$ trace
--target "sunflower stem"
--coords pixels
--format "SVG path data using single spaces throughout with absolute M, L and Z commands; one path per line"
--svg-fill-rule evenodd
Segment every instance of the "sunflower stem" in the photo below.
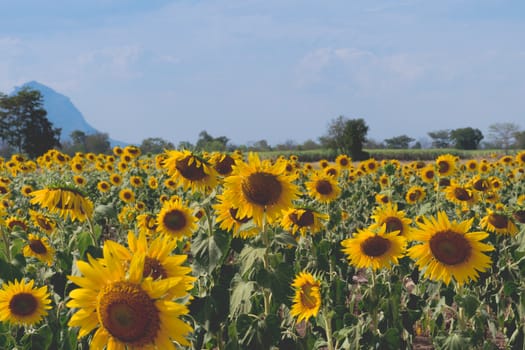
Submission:
M 329 312 L 325 312 L 328 310 L 324 309 L 326 310 L 323 310 L 323 317 L 325 325 L 325 329 L 327 340 L 327 346 L 328 350 L 334 350 L 332 334 L 331 320 L 332 318 Z
M 263 265 L 264 269 L 269 270 L 269 256 L 268 252 L 270 247 L 270 244 L 267 230 L 266 229 L 266 211 L 264 211 L 262 218 L 262 226 L 261 231 L 263 243 L 265 247 L 263 259 Z M 268 316 L 270 312 L 271 292 L 268 288 L 263 288 L 264 308 L 264 316 Z
M 93 242 L 93 245 L 96 246 L 97 246 L 97 241 L 98 241 L 95 234 L 93 224 L 92 226 L 91 220 L 87 217 L 86 216 L 86 220 L 88 224 L 89 230 L 90 231 L 88 231 Z

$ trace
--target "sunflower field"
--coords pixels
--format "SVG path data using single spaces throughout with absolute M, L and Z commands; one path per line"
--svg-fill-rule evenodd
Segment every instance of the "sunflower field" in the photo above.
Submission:
M 138 146 L 114 147 L 112 155 L 80 153 L 70 156 L 53 149 L 34 161 L 19 154 L 0 161 L 0 345 L 4 349 L 347 349 L 525 349 L 525 152 L 463 161 L 448 153 L 430 161 L 369 160 L 357 162 L 342 154 L 332 162 L 300 163 L 296 156 L 261 159 L 257 153 L 196 153 L 186 150 L 169 150 L 157 155 L 142 155 Z

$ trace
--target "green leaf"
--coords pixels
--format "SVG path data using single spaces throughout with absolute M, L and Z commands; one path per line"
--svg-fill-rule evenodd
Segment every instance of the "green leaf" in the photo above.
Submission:
M 274 237 L 275 242 L 280 245 L 285 247 L 289 247 L 291 246 L 295 247 L 297 246 L 297 242 L 294 236 L 292 235 L 288 232 L 283 231 L 278 234 L 277 233 Z
M 205 233 L 199 234 L 192 243 L 191 250 L 198 265 L 197 269 L 201 268 L 211 274 L 217 266 L 221 264 L 223 259 L 229 248 L 229 244 L 231 239 L 231 235 L 224 231 L 218 230 L 209 236 Z
M 257 261 L 263 261 L 266 248 L 257 248 L 250 246 L 245 246 L 241 252 L 239 256 L 240 268 L 240 272 L 241 276 L 246 277 L 247 274 L 253 270 Z
M 230 315 L 234 316 L 240 314 L 246 314 L 250 312 L 252 307 L 251 297 L 256 287 L 256 283 L 253 281 L 245 281 L 237 274 L 233 279 L 233 287 L 231 296 L 230 301 Z

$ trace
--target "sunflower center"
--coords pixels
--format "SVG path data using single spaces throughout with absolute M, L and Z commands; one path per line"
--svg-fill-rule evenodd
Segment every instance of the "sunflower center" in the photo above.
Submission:
M 450 168 L 450 164 L 448 162 L 444 161 L 439 161 L 441 162 L 438 162 L 439 171 L 441 174 L 446 173 L 447 173 Z
M 315 221 L 313 212 L 309 210 L 305 210 L 302 214 L 303 215 L 299 215 L 299 213 L 295 212 L 289 215 L 290 220 L 295 224 L 300 227 L 306 227 L 311 226 L 313 225 Z
M 345 167 L 349 164 L 349 163 L 348 159 L 344 158 L 341 158 L 339 161 L 340 166 Z
M 431 251 L 435 259 L 446 265 L 456 265 L 465 262 L 470 258 L 472 251 L 472 247 L 467 239 L 462 234 L 452 231 L 442 231 L 435 234 L 429 241 Z
M 316 299 L 314 292 L 313 294 L 312 288 L 313 286 L 308 283 L 301 287 L 301 304 L 306 308 L 311 309 L 315 307 L 317 302 L 317 297 Z
M 459 187 L 455 188 L 454 189 L 454 194 L 455 198 L 461 201 L 467 201 L 471 199 L 472 199 L 472 197 L 466 189 Z
M 154 342 L 156 335 L 160 328 L 160 323 L 159 312 L 153 301 L 145 291 L 141 289 L 139 285 L 128 282 L 123 282 L 119 281 L 108 285 L 102 289 L 99 295 L 97 312 L 100 320 L 105 329 L 115 338 L 122 342 L 135 347 L 140 347 Z
M 201 167 L 197 164 L 197 160 L 192 156 L 188 156 L 183 159 L 176 161 L 176 168 L 180 173 L 183 177 L 191 181 L 198 181 L 203 179 L 207 176 L 204 171 L 203 167 Z
M 186 226 L 186 219 L 184 213 L 180 211 L 175 209 L 175 210 L 168 211 L 164 217 L 163 222 L 166 227 L 171 230 L 180 230 Z
M 156 259 L 150 257 L 146 257 L 145 260 L 143 273 L 143 277 L 147 277 L 149 276 L 153 278 L 154 280 L 159 279 L 164 279 L 168 277 L 166 271 L 161 263 Z
M 381 256 L 387 252 L 391 246 L 391 242 L 387 239 L 379 236 L 368 237 L 361 245 L 361 248 L 365 255 L 372 257 L 377 257 Z
M 337 174 L 337 170 L 334 168 L 330 168 L 326 170 L 326 174 L 330 176 L 336 176 Z
M 326 180 L 318 180 L 316 184 L 316 190 L 319 194 L 323 195 L 327 195 L 331 194 L 333 190 L 332 186 L 330 182 Z
M 9 308 L 11 312 L 15 315 L 20 316 L 27 316 L 32 314 L 36 311 L 38 306 L 38 302 L 36 298 L 32 294 L 28 293 L 18 293 L 12 297 L 9 303 Z
M 490 213 L 488 220 L 494 227 L 498 229 L 502 229 L 507 228 L 508 222 L 509 221 L 507 217 L 507 216 L 500 214 L 496 213 L 492 213 L 491 215 Z
M 389 217 L 384 220 L 384 222 L 386 225 L 386 232 L 400 231 L 399 232 L 400 234 L 403 233 L 403 222 L 397 217 Z
M 225 155 L 223 159 L 215 164 L 215 168 L 217 172 L 221 175 L 226 175 L 232 172 L 232 166 L 234 165 L 235 161 L 231 156 L 227 155 Z
M 42 242 L 41 240 L 31 239 L 29 242 L 29 246 L 33 252 L 37 253 L 38 254 L 44 254 L 48 251 L 47 250 L 45 246 Z
M 479 179 L 473 183 L 473 188 L 477 190 L 477 191 L 481 191 L 483 192 L 489 190 L 490 188 L 489 182 L 485 179 Z
M 242 182 L 242 190 L 244 194 L 250 202 L 262 206 L 272 205 L 278 202 L 282 192 L 282 185 L 274 174 L 263 172 L 258 172 L 252 174 Z
M 250 219 L 250 217 L 246 217 L 246 216 L 242 218 L 238 218 L 237 215 L 238 209 L 236 208 L 230 208 L 229 211 L 231 217 L 237 222 L 242 224 L 248 222 Z
M 41 217 L 37 217 L 36 220 L 38 225 L 43 229 L 47 231 L 47 230 L 51 230 L 53 228 L 49 221 L 45 218 Z

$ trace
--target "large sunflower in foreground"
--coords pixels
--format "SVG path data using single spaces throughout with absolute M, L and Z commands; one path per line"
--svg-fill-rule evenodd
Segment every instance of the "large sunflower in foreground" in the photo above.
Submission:
M 77 189 L 69 186 L 55 186 L 31 192 L 32 199 L 30 201 L 31 204 L 38 204 L 42 207 L 47 208 L 50 212 L 59 214 L 64 219 L 69 216 L 72 220 L 84 221 L 92 216 L 93 212 L 93 204 L 87 196 Z
M 128 231 L 128 248 L 116 242 L 108 240 L 104 246 L 106 250 L 103 255 L 114 254 L 127 265 L 132 259 L 133 255 L 142 253 L 146 254 L 144 262 L 143 277 L 151 277 L 155 280 L 176 277 L 181 277 L 179 283 L 173 285 L 169 292 L 170 297 L 175 298 L 185 297 L 193 286 L 195 278 L 189 275 L 192 271 L 190 267 L 181 265 L 187 260 L 187 255 L 171 255 L 177 246 L 177 240 L 167 236 L 159 236 L 148 242 L 145 231 L 138 234 L 138 238 L 132 231 Z
M 366 229 L 360 230 L 351 238 L 345 239 L 340 243 L 343 247 L 342 251 L 347 254 L 350 265 L 360 268 L 369 268 L 376 270 L 383 268 L 389 268 L 394 264 L 398 264 L 399 260 L 405 253 L 407 242 L 406 237 L 399 235 L 399 231 L 386 232 L 386 223 L 380 226 L 373 225 Z
M 176 150 L 166 151 L 166 155 L 167 155 L 162 164 L 163 168 L 167 171 L 168 175 L 187 191 L 190 187 L 192 191 L 202 191 L 214 188 L 217 184 L 217 171 L 202 158 L 187 150 L 180 151 Z
M 322 173 L 313 172 L 309 179 L 305 184 L 306 187 L 310 196 L 311 197 L 322 203 L 328 203 L 333 201 L 338 198 L 341 192 L 337 179 L 333 178 L 333 177 L 321 172 Z
M 518 229 L 511 217 L 506 214 L 502 211 L 495 211 L 487 208 L 487 215 L 483 217 L 480 221 L 480 226 L 487 231 L 496 233 L 500 234 L 504 234 L 515 235 L 518 231 Z
M 80 261 L 76 264 L 82 276 L 67 276 L 71 281 L 80 287 L 69 292 L 70 300 L 65 306 L 76 309 L 68 324 L 71 327 L 80 327 L 78 337 L 83 338 L 96 329 L 90 341 L 90 349 L 122 350 L 127 349 L 176 349 L 173 341 L 183 345 L 190 345 L 185 337 L 193 329 L 179 318 L 189 312 L 186 306 L 167 298 L 168 291 L 180 282 L 183 277 L 176 277 L 155 280 L 151 277 L 143 277 L 146 258 L 145 253 L 136 253 L 127 266 L 114 254 L 104 254 L 103 258 L 97 260 L 88 255 L 88 262 Z
M 450 221 L 445 212 L 439 212 L 435 218 L 423 217 L 423 222 L 418 222 L 419 229 L 413 230 L 412 235 L 415 241 L 423 242 L 409 248 L 408 254 L 423 273 L 425 277 L 435 281 L 441 280 L 448 285 L 453 278 L 460 286 L 470 280 L 477 281 L 480 272 L 487 270 L 491 264 L 491 258 L 483 253 L 494 250 L 494 246 L 480 242 L 489 235 L 485 232 L 468 232 L 471 228 L 474 218 L 462 222 Z
M 238 209 L 237 217 L 241 218 L 246 217 L 252 217 L 254 221 L 258 226 L 262 226 L 263 215 L 266 214 L 266 220 L 270 223 L 274 222 L 281 214 L 281 210 L 285 210 L 292 206 L 292 201 L 298 197 L 298 187 L 293 182 L 295 179 L 295 175 L 285 175 L 286 161 L 278 161 L 273 164 L 268 160 L 260 160 L 256 153 L 250 153 L 248 157 L 248 162 L 237 162 L 231 175 L 225 179 L 224 192 L 224 200 L 230 203 L 233 207 Z
M 159 233 L 168 235 L 173 237 L 180 238 L 185 236 L 190 237 L 196 228 L 196 223 L 197 219 L 193 216 L 192 211 L 186 206 L 182 202 L 179 198 L 176 198 L 165 201 L 163 207 L 157 215 L 157 226 L 156 231 Z
M 293 304 L 290 313 L 292 316 L 297 317 L 297 322 L 301 322 L 303 320 L 307 320 L 311 317 L 317 316 L 321 305 L 320 281 L 315 278 L 311 273 L 305 272 L 300 272 L 295 278 L 291 286 L 296 290 L 293 299 Z
M 34 280 L 30 280 L 27 284 L 24 280 L 17 281 L 9 282 L 3 284 L 0 290 L 0 321 L 18 325 L 22 325 L 26 326 L 36 324 L 42 320 L 47 314 L 47 310 L 51 308 L 50 304 L 51 300 L 46 286 L 38 288 L 34 288 Z

